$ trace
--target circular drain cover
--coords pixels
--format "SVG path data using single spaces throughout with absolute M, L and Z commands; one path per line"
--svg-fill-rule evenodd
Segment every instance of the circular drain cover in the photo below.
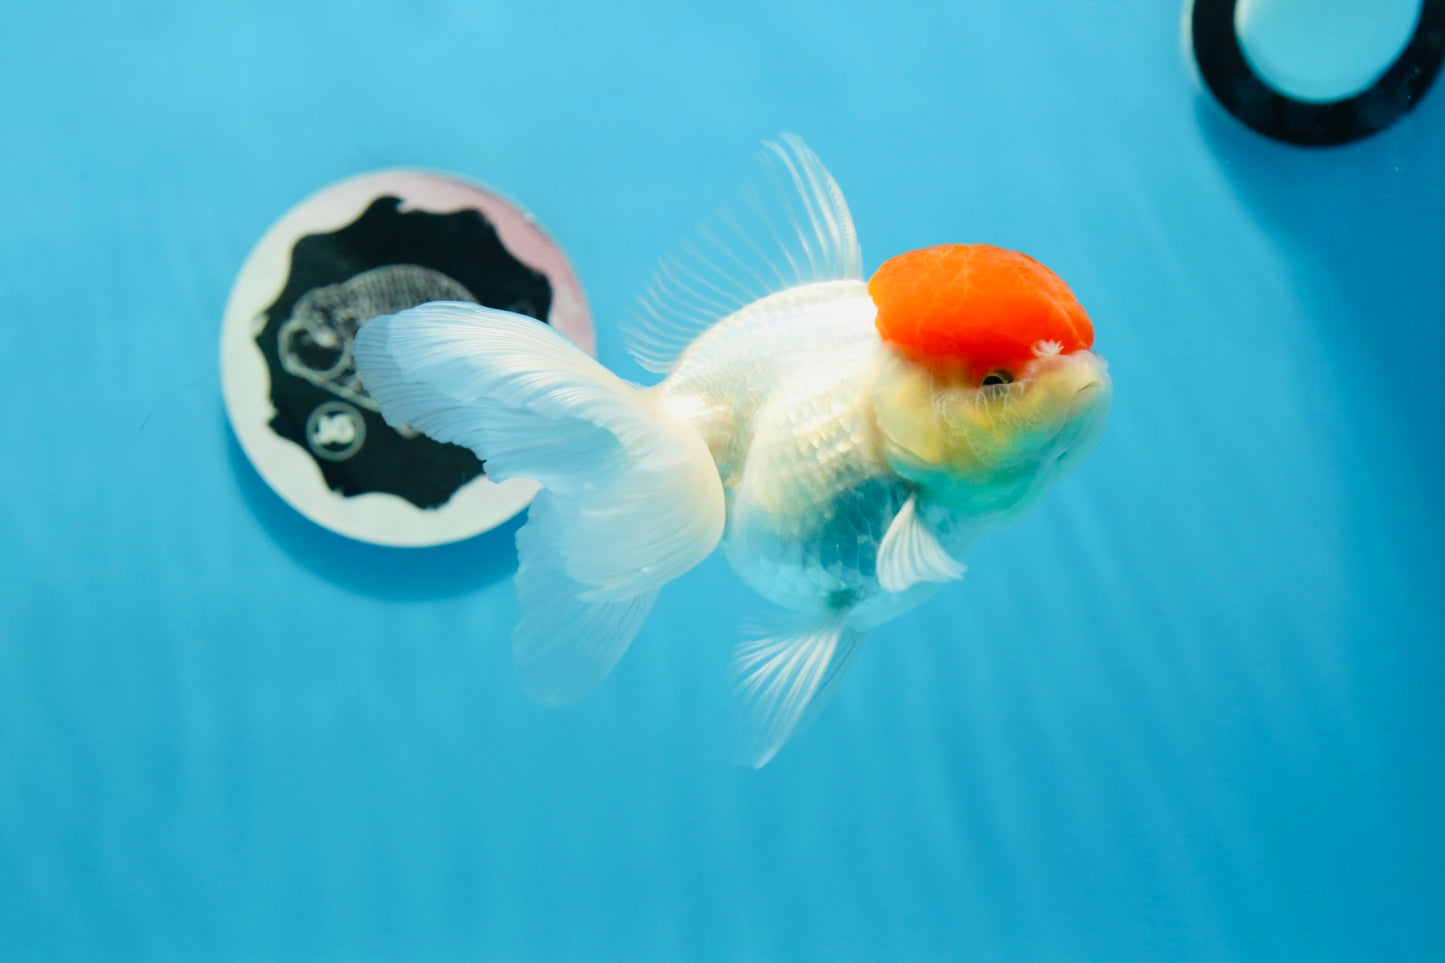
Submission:
M 1324 11 L 1300 0 L 1193 0 L 1188 23 L 1193 54 L 1205 86 L 1223 107 L 1246 125 L 1271 138 L 1303 146 L 1336 146 L 1373 135 L 1392 124 L 1416 106 L 1439 72 L 1445 58 L 1445 0 L 1422 0 L 1413 30 L 1392 61 L 1388 49 L 1380 47 L 1382 30 L 1362 29 L 1353 35 L 1358 42 L 1373 50 L 1386 49 L 1385 62 L 1373 65 L 1361 64 L 1357 55 L 1367 56 L 1369 51 L 1342 50 L 1339 42 L 1351 42 L 1347 24 L 1331 25 L 1320 19 Z M 1342 14 L 1365 18 L 1363 23 L 1375 27 L 1382 12 L 1371 0 L 1360 0 L 1353 14 L 1337 2 Z M 1363 74 L 1367 85 L 1331 99 L 1319 92 L 1343 89 L 1338 87 L 1352 75 Z M 1240 28 L 1258 34 L 1241 41 Z
M 396 170 L 363 175 L 335 184 L 304 200 L 272 226 L 251 253 L 236 280 L 226 310 L 221 339 L 221 370 L 227 415 L 244 452 L 269 486 L 306 517 L 339 534 L 385 546 L 428 546 L 467 538 L 506 521 L 528 504 L 537 487 L 524 479 L 493 484 L 471 450 L 435 441 L 407 427 L 388 427 L 358 376 L 350 351 L 356 330 L 369 319 L 434 300 L 467 300 L 524 314 L 550 324 L 590 353 L 593 349 L 592 322 L 579 284 L 563 253 L 526 212 L 493 193 L 465 180 L 424 171 Z

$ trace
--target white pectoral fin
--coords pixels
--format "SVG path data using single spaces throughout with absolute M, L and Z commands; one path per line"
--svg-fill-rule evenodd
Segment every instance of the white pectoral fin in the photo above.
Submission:
M 759 768 L 769 762 L 785 743 L 824 706 L 863 642 L 865 634 L 848 626 L 843 617 L 837 618 L 739 644 L 733 656 L 733 669 L 737 682 L 737 696 L 742 715 L 737 761 Z
M 757 167 L 739 198 L 675 255 L 661 264 L 626 331 L 629 350 L 643 367 L 656 372 L 670 371 L 685 348 L 707 327 L 754 301 L 790 287 L 828 281 L 863 279 L 861 255 L 852 218 L 840 188 L 819 159 L 797 136 L 785 134 L 777 141 L 764 142 Z
M 953 558 L 944 550 L 935 531 L 919 513 L 916 494 L 909 497 L 891 523 L 880 544 L 877 560 L 877 576 L 882 589 L 891 592 L 900 592 L 916 584 L 924 582 L 944 582 L 960 578 L 966 570 L 964 565 Z

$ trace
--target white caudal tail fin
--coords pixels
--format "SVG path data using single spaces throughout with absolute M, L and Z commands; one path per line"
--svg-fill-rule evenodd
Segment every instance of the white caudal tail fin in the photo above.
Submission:
M 409 425 L 436 439 L 468 447 L 485 460 L 488 475 L 498 481 L 519 477 L 539 480 L 543 486 L 517 539 L 520 563 L 516 581 L 523 615 L 514 633 L 514 657 L 524 688 L 537 700 L 558 705 L 581 697 L 611 671 L 641 626 L 661 586 L 695 565 L 714 549 L 723 531 L 725 512 L 722 484 L 704 442 L 691 428 L 671 418 L 652 398 L 612 374 L 551 328 L 528 317 L 463 302 L 435 302 L 368 322 L 359 331 L 353 351 L 364 384 L 390 425 Z

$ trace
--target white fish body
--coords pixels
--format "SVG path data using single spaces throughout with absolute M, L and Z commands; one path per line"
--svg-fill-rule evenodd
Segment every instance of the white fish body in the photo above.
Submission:
M 884 347 L 874 325 L 875 307 L 862 281 L 844 280 L 799 286 L 761 299 L 702 333 L 657 391 L 666 410 L 701 434 L 717 465 L 727 499 L 727 524 L 721 546 L 735 571 L 755 591 L 782 607 L 821 618 L 847 610 L 852 626 L 871 627 L 922 601 L 940 583 L 924 580 L 901 592 L 882 589 L 877 574 L 878 547 L 914 488 L 888 466 L 874 418 L 869 388 Z M 964 548 L 953 525 L 950 549 L 960 553 Z
M 518 593 L 524 614 L 513 635 L 514 661 L 528 693 L 549 704 L 577 699 L 608 675 L 637 633 L 661 587 L 721 546 L 734 569 L 753 589 L 797 616 L 771 637 L 743 641 L 734 659 L 748 722 L 740 758 L 760 767 L 822 706 L 869 630 L 919 603 L 964 570 L 959 560 L 980 529 L 1023 510 L 1059 471 L 1066 452 L 1091 447 L 1108 404 L 1062 404 L 1068 415 L 1025 415 L 1039 439 L 1029 450 L 1029 473 L 1011 487 L 1003 509 L 977 509 L 947 485 L 930 487 L 936 467 L 915 464 L 912 409 L 894 402 L 919 390 L 878 332 L 850 216 L 836 183 L 800 140 L 767 145 L 760 185 L 733 214 L 679 260 L 664 263 L 631 340 L 638 361 L 668 377 L 646 390 L 617 378 L 543 323 L 470 303 L 436 302 L 366 323 L 353 349 L 363 382 L 389 421 L 477 451 L 492 478 L 531 477 L 543 485 L 518 536 Z M 1087 350 L 1078 357 L 1042 357 L 1034 365 L 1081 398 L 1108 384 L 1101 365 Z M 1006 422 L 990 413 L 997 391 L 970 404 L 994 436 Z

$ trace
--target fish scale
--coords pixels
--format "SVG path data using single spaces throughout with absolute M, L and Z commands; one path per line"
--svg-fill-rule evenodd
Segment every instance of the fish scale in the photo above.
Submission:
M 669 407 L 706 437 L 724 423 L 730 436 L 708 438 L 729 497 L 728 524 L 721 546 L 741 578 L 763 596 L 789 609 L 810 611 L 840 608 L 878 592 L 875 568 L 877 548 L 909 487 L 891 472 L 876 441 L 867 378 L 884 346 L 873 325 L 875 309 L 861 282 L 833 282 L 802 287 L 774 295 L 719 322 L 691 347 L 659 390 Z

